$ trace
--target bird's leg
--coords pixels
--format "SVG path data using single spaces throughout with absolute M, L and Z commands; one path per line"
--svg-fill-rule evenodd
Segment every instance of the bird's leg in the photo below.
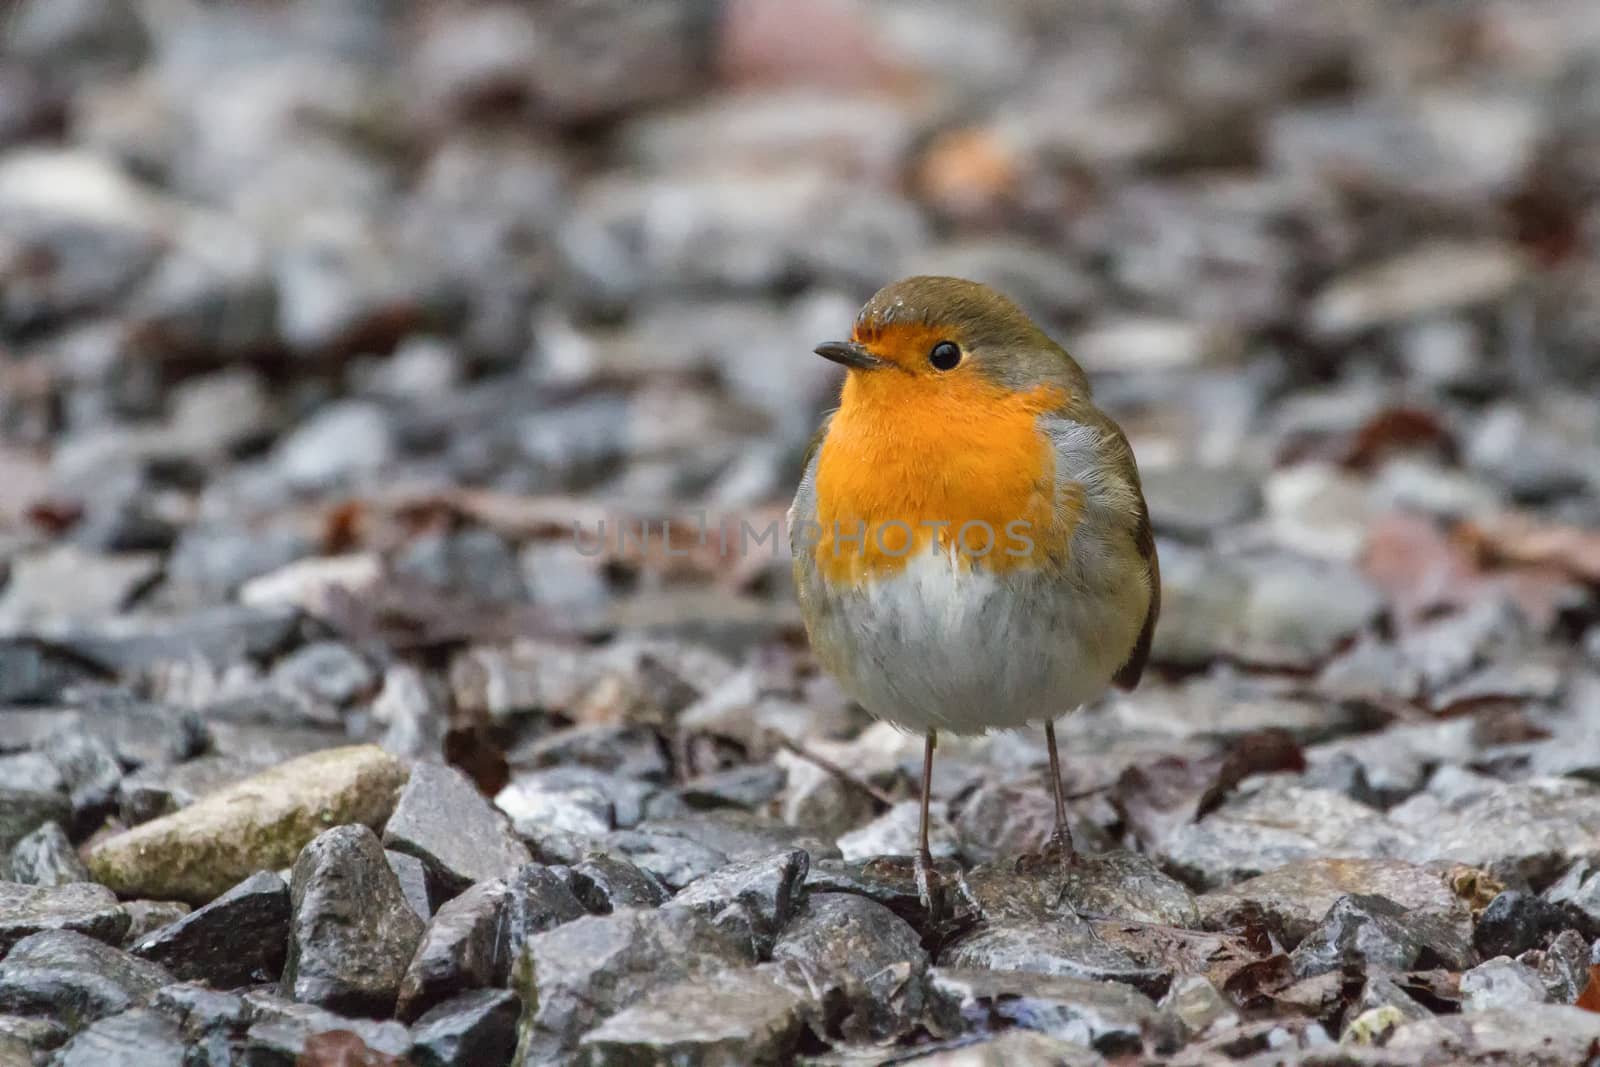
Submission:
M 1053 722 L 1047 722 L 1045 726 L 1049 767 L 1055 810 L 1055 826 L 1045 851 L 1047 856 L 1054 855 L 1060 866 L 1061 881 L 1056 902 L 1058 908 L 1065 907 L 1075 918 L 1084 919 L 1068 897 L 1072 873 L 1077 857 L 1068 821 L 1060 770 L 1058 751 Z M 1088 926 L 1090 934 L 1098 940 L 1093 927 Z
M 1049 769 L 1054 802 L 1055 824 L 1046 851 L 1056 853 L 1064 863 L 1076 855 L 1073 840 L 1068 822 L 1066 805 L 1062 784 L 1057 744 L 1053 722 L 1047 722 L 1044 728 L 1047 745 Z
M 931 782 L 937 735 L 936 729 L 928 729 L 926 736 L 922 781 L 918 851 L 915 867 L 915 873 L 920 901 L 927 910 L 931 927 L 937 927 L 944 919 L 944 898 L 943 887 L 931 854 L 929 836 Z

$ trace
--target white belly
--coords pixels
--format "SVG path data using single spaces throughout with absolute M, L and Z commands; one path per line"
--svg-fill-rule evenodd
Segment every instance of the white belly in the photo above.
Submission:
M 838 595 L 814 589 L 822 603 L 813 624 L 819 655 L 856 700 L 875 716 L 917 731 L 935 728 L 955 733 L 975 733 L 1052 720 L 1102 696 L 1131 649 L 1143 616 L 1118 607 L 1107 590 L 1071 594 L 1059 576 L 1024 570 L 998 575 L 956 567 L 948 557 L 917 553 L 901 573 L 874 580 L 862 588 Z

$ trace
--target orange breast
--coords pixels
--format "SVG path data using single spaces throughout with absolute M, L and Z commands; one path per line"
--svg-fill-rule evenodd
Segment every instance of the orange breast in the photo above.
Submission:
M 955 550 L 961 565 L 1000 571 L 1062 559 L 1083 501 L 1070 494 L 1058 500 L 1052 448 L 1037 424 L 1038 416 L 1061 403 L 1060 391 L 1046 385 L 1024 392 L 1007 392 L 970 370 L 940 377 L 924 377 L 888 370 L 850 375 L 818 456 L 816 486 L 820 532 L 814 552 L 820 573 L 832 581 L 853 585 L 902 571 L 916 555 Z

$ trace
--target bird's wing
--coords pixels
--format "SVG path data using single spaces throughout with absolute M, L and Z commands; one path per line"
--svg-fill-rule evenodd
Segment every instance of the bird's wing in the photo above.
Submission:
M 1114 676 L 1115 684 L 1125 690 L 1131 690 L 1138 684 L 1150 657 L 1155 629 L 1159 618 L 1161 602 L 1160 569 L 1153 530 L 1145 501 L 1140 487 L 1138 517 L 1134 535 L 1135 546 L 1146 568 L 1150 592 L 1149 605 L 1137 640 L 1128 660 Z M 1136 470 L 1134 476 L 1137 483 L 1138 476 Z
M 826 437 L 834 412 L 830 411 L 824 414 L 817 430 L 810 440 L 803 456 L 801 478 L 789 512 L 791 550 L 795 547 L 795 530 L 798 521 L 814 520 L 817 512 L 815 479 L 818 457 L 822 443 Z
M 1120 688 L 1131 689 L 1137 685 L 1148 661 L 1160 610 L 1160 574 L 1154 535 L 1136 463 L 1125 436 L 1115 422 L 1090 405 L 1077 403 L 1047 417 L 1042 424 L 1054 446 L 1058 486 L 1070 484 L 1083 503 L 1085 523 L 1110 541 L 1108 559 L 1122 561 L 1131 579 L 1135 574 L 1149 590 L 1140 632 L 1127 658 L 1112 679 Z

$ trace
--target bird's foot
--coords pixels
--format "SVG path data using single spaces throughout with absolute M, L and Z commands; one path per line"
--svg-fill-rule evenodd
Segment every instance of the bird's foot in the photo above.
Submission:
M 950 913 L 948 895 L 944 880 L 938 871 L 930 854 L 922 853 L 916 857 L 914 871 L 919 901 L 927 915 L 929 929 L 937 929 L 945 923 Z
M 1045 876 L 1054 873 L 1057 881 L 1056 891 L 1052 906 L 1054 910 L 1083 925 L 1090 937 L 1097 941 L 1101 940 L 1091 923 L 1106 916 L 1083 912 L 1075 904 L 1073 898 L 1074 889 L 1084 872 L 1085 864 L 1083 855 L 1075 849 L 1070 832 L 1063 827 L 1056 830 L 1039 851 L 1020 856 L 1015 863 L 1017 872 Z
M 1080 855 L 1074 845 L 1070 831 L 1064 826 L 1058 825 L 1043 849 L 1041 858 L 1045 863 L 1053 865 L 1057 870 L 1059 881 L 1055 904 L 1057 910 L 1063 910 L 1080 920 L 1084 919 L 1071 901 L 1071 891 L 1075 876 L 1081 867 Z

